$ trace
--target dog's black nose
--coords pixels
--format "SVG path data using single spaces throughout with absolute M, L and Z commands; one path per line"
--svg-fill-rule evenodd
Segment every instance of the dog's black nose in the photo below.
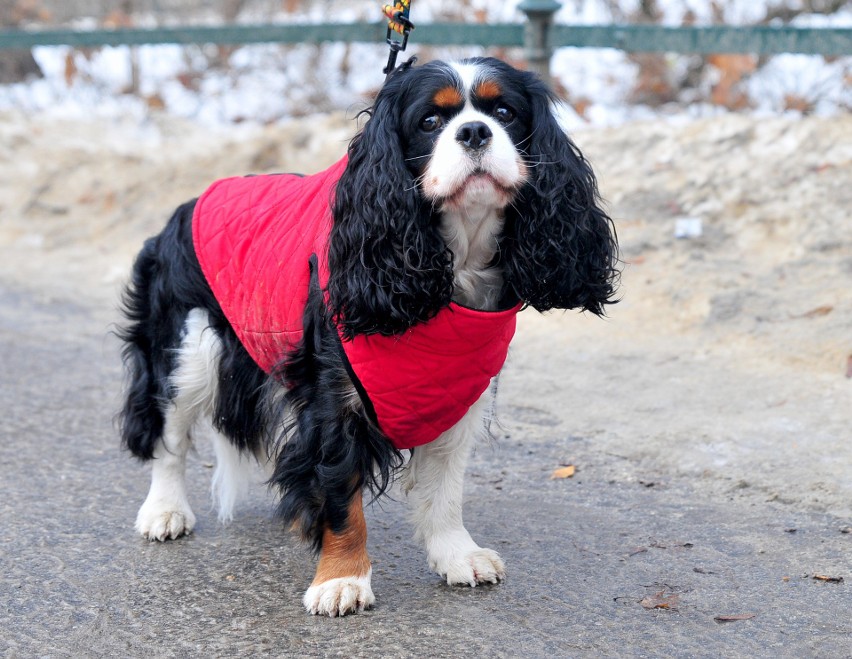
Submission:
M 477 150 L 481 149 L 489 144 L 493 135 L 491 129 L 483 122 L 478 121 L 466 123 L 459 127 L 456 133 L 456 140 L 466 148 L 473 150 Z

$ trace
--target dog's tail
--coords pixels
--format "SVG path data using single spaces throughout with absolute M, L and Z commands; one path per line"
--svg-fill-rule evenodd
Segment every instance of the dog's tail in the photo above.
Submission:
M 122 301 L 123 312 L 130 323 L 118 332 L 119 338 L 124 342 L 122 353 L 127 375 L 126 398 L 120 416 L 120 429 L 123 446 L 140 459 L 147 460 L 152 458 L 156 442 L 162 435 L 164 424 L 163 404 L 165 392 L 162 392 L 155 362 L 158 356 L 154 348 L 157 338 L 151 335 L 153 299 L 156 294 L 153 289 L 157 280 L 156 238 L 151 238 L 146 242 L 133 267 L 131 282 L 125 291 Z
M 186 250 L 191 248 L 191 222 L 193 203 L 179 207 L 162 233 L 146 241 L 134 264 L 130 280 L 122 299 L 122 309 L 128 323 L 116 333 L 123 342 L 122 354 L 127 374 L 126 398 L 119 416 L 122 445 L 141 460 L 153 459 L 154 449 L 163 432 L 165 422 L 164 409 L 171 395 L 169 389 L 170 375 L 175 366 L 176 349 L 180 344 L 183 325 L 187 311 L 192 306 L 180 289 L 185 287 L 188 267 Z

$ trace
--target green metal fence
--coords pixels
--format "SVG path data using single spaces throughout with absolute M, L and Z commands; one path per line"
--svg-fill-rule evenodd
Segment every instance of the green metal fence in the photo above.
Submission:
M 852 28 L 743 27 L 723 26 L 697 27 L 668 27 L 649 25 L 578 26 L 555 24 L 550 26 L 547 41 L 550 48 L 574 46 L 614 48 L 634 52 L 723 53 L 807 53 L 833 56 L 852 55 Z M 16 49 L 52 45 L 83 47 L 154 44 L 184 44 L 317 43 L 335 41 L 378 43 L 384 40 L 385 26 L 377 23 L 356 23 L 352 24 L 308 24 L 204 26 L 82 31 L 66 29 L 29 31 L 17 30 L 0 31 L 0 49 Z M 525 24 L 497 24 L 437 23 L 419 25 L 411 38 L 415 43 L 426 45 L 468 45 L 518 47 L 525 46 Z

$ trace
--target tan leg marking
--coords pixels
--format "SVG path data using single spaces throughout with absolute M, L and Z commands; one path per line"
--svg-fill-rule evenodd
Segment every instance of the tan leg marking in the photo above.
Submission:
M 364 515 L 362 495 L 360 491 L 353 496 L 348 509 L 347 527 L 339 535 L 332 532 L 330 528 L 326 528 L 323 535 L 323 543 L 320 558 L 312 585 L 317 585 L 332 579 L 346 577 L 362 577 L 370 571 L 371 564 L 367 550 L 367 529 Z
M 303 604 L 309 613 L 334 617 L 356 612 L 372 607 L 375 601 L 371 586 L 371 566 L 366 547 L 367 532 L 363 509 L 362 495 L 359 491 L 350 502 L 346 527 L 339 535 L 326 528 L 323 535 L 323 545 L 314 581 L 303 597 Z

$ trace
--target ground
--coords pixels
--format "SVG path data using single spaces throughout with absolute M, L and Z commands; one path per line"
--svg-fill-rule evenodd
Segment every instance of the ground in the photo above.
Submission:
M 120 451 L 113 421 L 123 383 L 114 326 L 120 288 L 143 238 L 160 229 L 171 209 L 219 176 L 262 171 L 315 171 L 341 155 L 354 124 L 341 116 L 315 117 L 279 126 L 212 131 L 164 117 L 143 122 L 67 122 L 8 114 L 0 118 L 0 362 L 2 498 L 0 502 L 0 650 L 6 656 L 459 656 L 767 656 L 852 657 L 852 475 L 852 232 L 852 117 L 766 118 L 731 116 L 692 122 L 654 122 L 580 131 L 574 138 L 593 163 L 619 232 L 624 262 L 620 301 L 605 318 L 524 311 L 500 385 L 495 441 L 479 445 L 468 473 L 465 516 L 474 537 L 503 554 L 508 580 L 498 587 L 449 588 L 427 570 L 424 552 L 413 543 L 401 492 L 368 511 L 376 608 L 338 621 L 307 616 L 299 599 L 313 572 L 313 558 L 273 519 L 271 497 L 259 485 L 229 526 L 219 525 L 209 503 L 211 450 L 201 442 L 189 465 L 190 493 L 199 521 L 193 536 L 156 545 L 135 536 L 132 520 L 147 491 L 148 470 Z M 701 235 L 676 239 L 675 229 L 700 219 Z M 566 463 L 577 468 L 572 478 L 550 479 Z M 751 618 L 719 623 L 717 616 L 746 614 Z

